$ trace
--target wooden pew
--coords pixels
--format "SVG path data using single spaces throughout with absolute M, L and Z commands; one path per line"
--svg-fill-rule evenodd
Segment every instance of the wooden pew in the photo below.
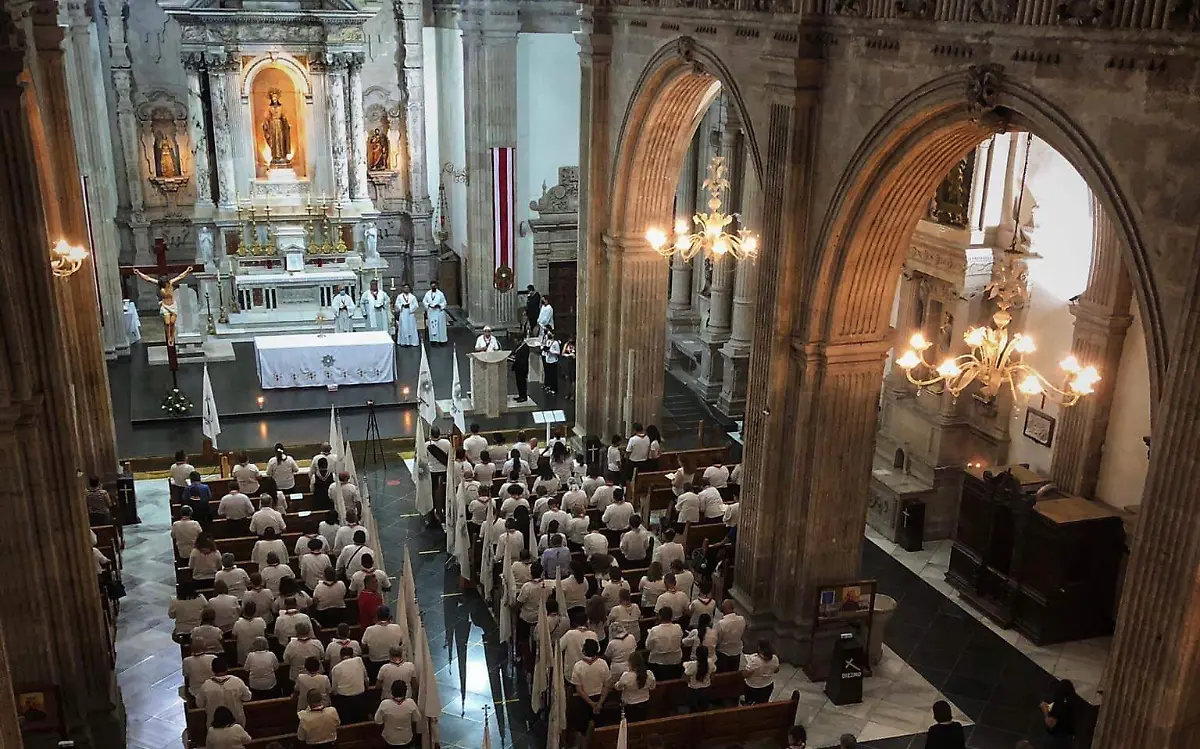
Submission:
M 386 749 L 386 745 L 383 741 L 381 734 L 381 727 L 372 722 L 354 723 L 340 726 L 338 730 L 338 743 L 339 749 Z M 283 749 L 304 749 L 304 745 L 299 742 L 294 734 L 279 735 L 257 738 L 246 744 L 247 749 L 266 749 L 275 742 Z
M 288 512 L 314 511 L 313 498 L 311 494 L 305 494 L 302 499 L 296 500 L 288 500 Z M 178 520 L 182 517 L 181 508 L 184 506 L 180 503 L 170 502 L 172 521 Z M 217 513 L 220 505 L 220 498 L 209 501 L 210 511 L 214 518 L 218 517 Z M 250 497 L 251 503 L 257 508 L 261 507 L 257 497 Z M 316 512 L 323 514 L 318 509 Z
M 303 511 L 294 512 L 290 511 L 282 515 L 286 526 L 286 533 L 318 533 L 320 523 L 324 518 L 324 514 L 319 512 Z M 219 541 L 228 537 L 235 538 L 239 536 L 227 536 L 226 528 L 233 522 L 225 519 L 216 519 L 212 521 L 212 528 L 211 532 L 214 538 Z M 245 532 L 243 524 L 241 529 L 235 527 L 235 531 Z
M 231 667 L 237 662 L 236 640 L 228 633 L 222 640 L 225 650 L 225 655 Z M 337 634 L 336 628 L 322 628 L 318 627 L 313 635 L 326 646 Z M 181 657 L 187 657 L 190 653 L 190 635 L 184 634 L 176 636 L 176 640 L 180 646 Z M 350 638 L 361 642 L 363 628 L 357 624 L 350 624 Z M 349 598 L 347 612 L 355 611 L 353 619 L 357 620 L 357 614 L 356 609 L 349 608 Z M 275 642 L 273 635 L 267 635 L 268 642 Z
M 254 545 L 260 539 L 256 536 L 240 536 L 238 537 L 214 539 L 217 550 L 221 554 L 232 553 L 240 566 L 242 562 L 249 562 Z M 294 547 L 302 533 L 289 531 L 278 537 L 284 541 L 290 557 L 294 551 Z M 186 560 L 177 557 L 177 567 L 181 564 L 186 567 Z
M 666 749 L 692 749 L 698 745 L 727 746 L 741 746 L 758 739 L 773 740 L 775 746 L 786 746 L 789 731 L 794 724 L 799 698 L 798 692 L 794 692 L 790 699 L 755 705 L 727 708 L 628 723 L 628 749 L 644 749 L 648 736 L 658 736 Z M 616 749 L 619 724 L 590 728 L 587 745 L 591 749 Z
M 92 532 L 96 535 L 97 541 L 96 546 L 113 564 L 116 569 L 121 569 L 123 565 L 122 554 L 120 546 L 120 539 L 118 535 L 116 526 L 112 525 L 91 526 Z
M 295 733 L 298 727 L 297 700 L 290 695 L 285 697 L 245 702 L 246 731 L 256 738 Z M 203 709 L 193 708 L 186 711 L 188 740 L 195 746 L 203 746 L 206 736 L 206 714 Z M 378 686 L 367 690 L 368 700 L 370 702 L 372 715 L 380 700 L 380 692 Z
M 689 698 L 687 680 L 682 678 L 657 682 L 650 695 L 647 711 L 648 718 L 670 717 L 677 714 L 679 708 L 687 705 Z M 735 706 L 745 690 L 745 680 L 741 673 L 736 672 L 714 673 L 711 679 L 711 685 L 704 694 L 712 705 Z M 612 690 L 602 708 L 602 723 L 614 722 L 619 723 L 621 702 L 619 692 Z
M 219 498 L 236 488 L 236 480 L 231 477 L 214 477 L 203 482 L 209 486 L 214 498 Z M 302 468 L 300 472 L 296 474 L 296 485 L 289 493 L 311 493 L 310 478 L 306 469 Z M 262 469 L 265 477 L 265 465 Z
M 703 469 L 719 461 L 724 463 L 730 459 L 730 445 L 715 447 L 709 447 L 686 450 L 663 452 L 658 464 L 669 469 L 673 469 L 678 466 L 678 461 L 681 457 L 689 461 L 692 466 L 702 473 Z
M 683 532 L 681 542 L 689 556 L 695 549 L 700 548 L 705 540 L 712 546 L 724 541 L 728 535 L 729 528 L 718 518 L 713 522 L 687 523 Z

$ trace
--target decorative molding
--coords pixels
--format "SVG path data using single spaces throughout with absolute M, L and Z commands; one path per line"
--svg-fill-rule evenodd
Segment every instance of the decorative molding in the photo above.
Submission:
M 1015 0 L 973 0 L 970 7 L 970 18 L 974 21 L 988 23 L 1007 24 L 1011 22 L 1015 14 Z
M 577 214 L 579 209 L 579 167 L 575 166 L 559 167 L 558 174 L 558 184 L 548 188 L 543 181 L 542 187 L 543 193 L 539 199 L 531 201 L 529 205 L 530 210 L 537 212 L 543 216 L 562 214 Z
M 997 111 L 1003 66 L 997 63 L 986 63 L 972 66 L 967 70 L 967 80 L 965 90 L 966 108 L 973 122 L 998 126 L 1000 118 Z

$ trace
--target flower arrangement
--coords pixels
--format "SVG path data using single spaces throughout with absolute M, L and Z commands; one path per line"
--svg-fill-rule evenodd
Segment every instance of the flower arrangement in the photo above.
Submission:
M 190 400 L 177 388 L 173 388 L 164 398 L 161 407 L 167 414 L 174 416 L 181 416 L 187 414 L 193 406 Z

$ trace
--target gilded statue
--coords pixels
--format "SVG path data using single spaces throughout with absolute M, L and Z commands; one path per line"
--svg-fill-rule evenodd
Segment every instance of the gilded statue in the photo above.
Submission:
M 375 128 L 368 139 L 368 167 L 370 171 L 386 171 L 389 167 L 389 147 L 386 135 L 383 134 L 379 128 Z
M 156 284 L 158 288 L 160 314 L 163 320 L 167 345 L 172 348 L 175 343 L 175 331 L 179 310 L 175 294 L 180 282 L 192 272 L 191 266 L 173 278 L 162 276 L 156 279 L 134 267 L 134 273 L 143 280 Z
M 157 173 L 157 177 L 168 179 L 180 177 L 180 170 L 176 147 L 171 138 L 164 137 L 162 133 L 155 133 L 155 150 Z
M 262 127 L 266 145 L 269 151 L 271 167 L 286 167 L 290 165 L 291 153 L 290 125 L 283 110 L 283 106 L 280 101 L 281 93 L 280 89 L 272 89 L 268 94 L 269 102 Z

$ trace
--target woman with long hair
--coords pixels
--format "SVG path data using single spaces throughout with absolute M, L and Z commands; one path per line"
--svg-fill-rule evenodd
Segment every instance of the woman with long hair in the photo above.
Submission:
M 636 652 L 629 658 L 629 670 L 622 674 L 615 684 L 615 689 L 621 693 L 621 699 L 627 721 L 634 722 L 646 719 L 650 694 L 656 683 L 654 674 L 648 669 L 645 657 L 642 652 Z
M 660 460 L 662 453 L 662 438 L 658 426 L 651 424 L 646 427 L 646 436 L 650 441 L 648 457 L 646 463 L 646 471 L 660 471 Z
M 570 575 L 560 582 L 560 588 L 562 596 L 562 604 L 568 616 L 573 616 L 576 612 L 583 613 L 586 605 L 589 585 L 586 575 L 587 567 L 581 559 L 573 559 L 570 564 Z
M 552 445 L 549 458 L 551 467 L 555 476 L 559 479 L 560 483 L 568 481 L 571 477 L 575 467 L 575 463 L 564 441 L 555 441 Z
M 566 400 L 574 400 L 574 387 L 576 380 L 576 343 L 574 337 L 570 337 L 562 346 L 559 369 L 563 380 L 563 388 Z
M 212 722 L 206 733 L 205 749 L 240 749 L 253 739 L 243 727 L 235 722 L 235 717 L 231 709 L 223 705 L 216 708 L 213 713 Z
M 715 661 L 715 650 L 718 638 L 716 629 L 712 625 L 712 616 L 703 613 L 699 618 L 697 624 L 682 641 L 682 646 L 695 648 L 700 647 L 707 647 L 709 652 L 713 654 Z
M 684 664 L 684 672 L 688 687 L 688 703 L 691 711 L 696 712 L 709 709 L 708 689 L 711 685 L 712 674 L 716 671 L 715 655 L 713 649 L 704 645 L 700 645 L 694 648 L 691 659 Z
M 640 604 L 643 616 L 649 617 L 655 614 L 654 608 L 659 595 L 666 591 L 666 586 L 663 576 L 662 563 L 653 560 L 648 567 L 647 571 L 639 581 L 639 590 L 641 594 Z
M 745 655 L 745 664 L 742 671 L 745 682 L 745 704 L 759 704 L 769 701 L 774 688 L 774 681 L 775 675 L 779 670 L 779 660 L 770 642 L 762 639 L 759 644 L 758 653 Z
M 287 454 L 282 443 L 276 443 L 274 447 L 275 454 L 268 462 L 266 473 L 268 477 L 274 479 L 277 489 L 285 493 L 292 491 L 295 487 L 296 482 L 295 478 L 300 469 L 293 457 Z
M 330 497 L 330 487 L 336 480 L 336 476 L 328 459 L 323 456 L 318 458 L 311 475 L 314 508 L 320 510 L 333 509 L 333 503 Z
M 587 626 L 595 635 L 602 648 L 607 643 L 607 611 L 603 599 L 598 595 L 594 595 L 587 599 L 585 607 Z
M 559 488 L 560 482 L 551 465 L 551 457 L 544 454 L 538 458 L 536 472 L 536 477 L 533 487 L 533 491 L 537 492 L 538 488 L 544 486 L 548 494 L 552 495 L 557 493 Z

